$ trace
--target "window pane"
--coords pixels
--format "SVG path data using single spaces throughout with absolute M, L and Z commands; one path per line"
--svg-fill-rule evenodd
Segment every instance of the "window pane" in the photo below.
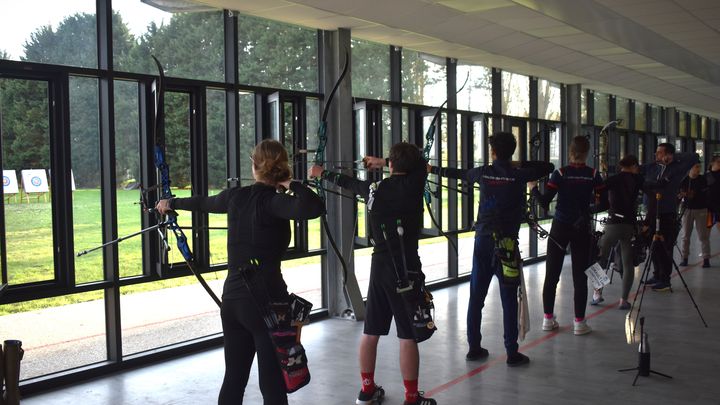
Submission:
M 468 169 L 474 167 L 480 166 L 485 164 L 484 157 L 485 148 L 487 144 L 487 135 L 484 128 L 483 121 L 479 120 L 477 121 L 473 121 L 473 156 L 474 162 L 468 162 L 464 168 Z
M 122 344 L 124 356 L 222 332 L 221 331 L 220 313 L 216 304 L 199 284 L 194 276 L 188 276 L 134 285 L 121 288 L 121 304 Z M 211 273 L 204 273 L 203 276 L 216 294 L 220 295 L 226 271 Z
M 5 304 L 0 307 L 0 331 L 4 332 L 5 338 L 12 338 L 22 341 L 22 347 L 25 351 L 20 369 L 20 379 L 24 380 L 102 361 L 107 359 L 104 307 L 101 290 L 91 292 L 30 301 L 14 304 Z
M 392 113 L 391 108 L 387 106 L 382 106 L 382 125 L 381 129 L 382 143 L 382 156 L 389 156 L 390 150 L 392 146 Z
M 693 139 L 698 137 L 698 116 L 695 114 L 690 114 L 690 135 Z
M 153 46 L 158 30 L 163 27 L 167 28 L 173 15 L 172 13 L 164 11 L 140 1 L 128 0 L 112 0 L 113 10 L 113 62 L 116 70 L 157 74 L 152 60 L 139 61 L 133 53 L 140 49 L 149 50 L 151 54 L 155 54 L 156 50 L 163 45 Z
M 704 141 L 700 140 L 699 140 L 695 142 L 695 151 L 699 156 L 699 160 L 701 167 L 701 173 L 704 173 L 705 171 L 704 145 Z
M 292 260 L 287 260 L 282 262 L 282 271 L 283 277 L 288 287 L 288 292 L 296 294 L 309 301 L 313 304 L 313 309 L 317 309 L 322 308 L 322 292 L 321 288 L 322 284 L 321 269 L 321 256 L 317 255 L 315 256 Z M 335 271 L 342 272 L 342 268 L 339 268 Z
M 635 117 L 635 130 L 646 131 L 646 104 L 641 102 L 635 101 L 634 105 Z
M 619 128 L 629 128 L 629 119 L 628 121 L 629 113 L 629 100 L 625 98 L 617 96 L 616 99 L 616 120 L 623 120 L 616 126 Z
M 351 40 L 352 52 L 352 92 L 355 97 L 383 100 L 390 100 L 390 81 L 389 46 L 357 39 Z
M 418 252 L 422 265 L 422 270 L 426 277 L 426 282 L 431 282 L 444 279 L 448 277 L 448 253 L 449 245 L 448 241 L 444 236 L 420 239 Z
M 538 117 L 550 120 L 559 121 L 561 116 L 561 90 L 560 85 L 546 80 L 540 79 L 538 82 Z
M 157 74 L 157 69 L 150 55 L 155 55 L 164 66 L 166 76 L 217 81 L 224 81 L 224 33 L 222 12 L 167 13 L 149 5 L 133 0 L 113 0 L 114 21 L 113 34 L 113 48 L 115 70 L 151 74 Z
M 440 106 L 447 98 L 447 84 L 446 66 L 443 58 L 424 54 L 409 50 L 403 50 L 402 55 L 402 98 L 404 102 L 434 106 Z
M 473 255 L 474 251 L 475 231 L 471 232 L 467 232 L 458 234 L 458 275 L 460 276 L 470 274 L 472 270 Z
M 687 126 L 687 113 L 680 111 L 678 114 L 679 117 L 678 122 L 678 127 L 679 125 L 678 132 L 679 136 L 683 136 L 683 137 L 688 135 Z
M 165 156 L 169 169 L 169 174 L 171 181 L 172 193 L 177 197 L 182 198 L 191 196 L 191 174 L 190 137 L 191 136 L 190 121 L 190 95 L 186 93 L 172 92 L 165 92 Z M 192 228 L 192 212 L 185 211 L 180 213 L 177 218 L 178 225 L 186 229 Z M 175 247 L 168 251 L 169 263 L 185 262 L 183 256 Z M 168 232 L 168 244 L 172 247 L 178 246 L 173 232 Z M 185 231 L 189 247 L 193 252 L 193 243 L 192 232 Z
M 609 95 L 598 92 L 594 92 L 594 125 L 602 126 L 609 121 Z
M 651 127 L 650 131 L 654 133 L 660 133 L 661 131 L 661 111 L 660 107 L 656 106 L 651 106 Z
M 580 98 L 581 98 L 581 124 L 587 124 L 588 122 L 587 105 L 587 100 L 586 93 L 585 89 L 582 89 Z
M 367 298 L 368 287 L 369 285 L 370 269 L 373 247 L 369 247 L 367 248 L 355 249 L 353 253 L 354 259 L 355 273 L 360 291 L 364 299 Z M 364 219 L 360 218 L 358 223 L 362 223 Z M 358 208 L 364 209 L 364 205 L 362 205 Z
M 2 159 L 4 175 L 17 185 L 16 193 L 11 193 L 5 188 L 5 196 L 9 201 L 2 206 L 4 216 L 6 245 L 5 257 L 9 284 L 18 284 L 50 280 L 54 279 L 53 232 L 52 211 L 48 184 L 49 178 L 47 170 L 50 166 L 50 147 L 48 83 L 43 81 L 22 80 L 0 78 L 0 128 L 2 128 Z
M 520 117 L 529 117 L 529 77 L 524 75 L 503 71 L 502 74 L 502 114 Z
M 317 31 L 280 22 L 250 16 L 240 15 L 238 19 L 239 79 L 241 83 L 245 84 L 303 91 L 316 91 L 318 71 L 317 60 Z
M 98 79 L 70 77 L 70 117 L 72 173 L 76 189 L 73 193 L 73 217 L 74 243 L 78 250 L 99 246 L 102 242 L 102 219 L 100 185 L 100 157 L 98 111 Z M 103 280 L 103 251 L 99 250 L 88 255 L 75 258 L 76 274 L 76 283 L 82 283 Z
M 217 90 L 207 90 L 207 126 L 208 180 L 208 196 L 216 195 L 227 188 L 227 155 L 225 97 L 225 92 Z M 227 229 L 213 229 L 227 227 L 227 214 L 212 214 L 208 215 L 209 224 L 210 265 L 227 263 Z
M 466 64 L 458 64 L 457 66 L 456 85 L 459 90 L 468 78 L 465 86 L 457 95 L 457 108 L 461 110 L 468 110 L 477 112 L 490 113 L 492 110 L 492 86 L 491 69 L 483 66 Z
M 252 164 L 250 157 L 255 145 L 255 93 L 247 93 L 239 92 L 240 140 L 240 145 L 241 153 L 240 157 L 241 167 L 241 182 L 243 186 L 254 183 L 252 172 Z
M 13 60 L 76 66 L 91 68 L 97 67 L 95 0 L 46 1 L 31 0 L 20 2 L 2 2 L 2 13 L 0 13 L 0 26 L 3 30 L 0 40 L 0 57 Z M 3 49 L 6 53 L 2 54 Z
M 128 235 L 141 229 L 142 206 L 136 203 L 142 199 L 142 193 L 140 181 L 140 144 L 138 82 L 114 81 L 115 133 L 115 155 L 117 216 L 118 236 Z M 118 259 L 120 277 L 126 277 L 139 275 L 143 273 L 142 264 L 142 237 L 135 237 L 122 242 L 118 246 L 119 261 Z

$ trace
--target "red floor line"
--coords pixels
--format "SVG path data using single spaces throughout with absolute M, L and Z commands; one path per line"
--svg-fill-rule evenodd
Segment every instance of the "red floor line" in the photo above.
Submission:
M 448 389 L 504 361 L 507 356 L 501 356 L 450 381 L 426 391 L 427 397 L 431 397 Z M 520 351 L 526 351 L 554 338 L 561 333 L 569 330 L 570 326 L 560 327 L 556 332 L 549 333 L 524 345 L 519 348 Z M 618 302 L 608 305 L 586 316 L 587 319 L 591 319 L 617 307 Z M 702 261 L 679 271 L 682 273 L 698 268 Z M 633 293 L 628 299 L 634 299 L 637 293 Z M 672 277 L 678 276 L 673 267 L 673 272 Z M 720 256 L 719 252 L 711 257 Z

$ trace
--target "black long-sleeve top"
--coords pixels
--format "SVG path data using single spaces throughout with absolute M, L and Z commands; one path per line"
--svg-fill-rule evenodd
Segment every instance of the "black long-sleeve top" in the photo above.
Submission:
M 280 271 L 280 264 L 289 244 L 291 236 L 289 220 L 305 220 L 318 217 L 325 212 L 324 204 L 320 197 L 308 188 L 297 182 L 290 182 L 290 189 L 294 195 L 277 192 L 275 188 L 263 183 L 256 183 L 250 186 L 227 189 L 216 195 L 208 197 L 200 196 L 172 199 L 170 206 L 174 209 L 227 214 L 228 235 L 227 246 L 229 272 L 224 286 L 223 299 L 239 298 L 245 291 L 244 281 L 237 269 L 254 259 L 258 259 L 260 264 L 259 276 L 264 280 L 272 299 L 283 299 L 287 294 L 287 288 Z
M 708 208 L 708 184 L 706 176 L 700 175 L 693 179 L 689 176 L 684 179 L 683 180 L 680 185 L 680 191 L 685 193 L 682 203 L 686 209 L 704 209 Z
M 494 160 L 492 165 L 486 165 L 470 169 L 461 169 L 432 167 L 431 172 L 440 176 L 458 179 L 463 179 L 473 184 L 477 183 L 480 188 L 480 197 L 478 213 L 475 228 L 481 235 L 490 235 L 497 231 L 504 236 L 517 237 L 524 215 L 526 198 L 525 196 L 526 182 L 535 181 L 552 172 L 555 166 L 551 163 L 538 161 L 523 162 L 520 168 L 513 167 L 509 160 Z
M 394 174 L 378 182 L 362 180 L 339 173 L 323 172 L 323 178 L 364 198 L 368 208 L 371 227 L 370 231 L 374 243 L 373 254 L 379 254 L 388 252 L 388 247 L 386 241 L 391 244 L 392 254 L 397 257 L 400 253 L 400 247 L 397 229 L 397 221 L 400 220 L 404 230 L 403 241 L 407 265 L 410 270 L 419 269 L 418 243 L 423 217 L 423 196 L 425 180 L 427 176 L 426 167 L 424 163 L 405 174 Z M 381 225 L 385 225 L 386 240 L 383 234 Z
M 628 172 L 621 172 L 608 178 L 605 182 L 606 189 L 602 192 L 600 204 L 597 211 L 609 210 L 608 224 L 635 224 L 637 219 L 637 211 L 639 194 L 641 190 L 646 189 L 649 184 L 646 184 L 643 175 Z

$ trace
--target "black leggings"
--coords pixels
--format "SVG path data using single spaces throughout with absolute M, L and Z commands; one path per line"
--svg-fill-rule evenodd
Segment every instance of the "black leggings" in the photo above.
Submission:
M 235 299 L 223 299 L 221 313 L 222 324 L 224 336 L 225 374 L 218 401 L 218 405 L 235 405 L 242 404 L 245 390 L 249 377 L 254 356 L 257 351 L 258 363 L 259 384 L 264 400 L 264 405 L 284 405 L 288 404 L 284 381 L 269 334 L 265 325 L 254 302 L 248 297 Z
M 547 243 L 546 274 L 543 289 L 543 306 L 545 314 L 550 314 L 554 312 L 554 305 L 556 294 L 556 289 L 563 265 L 564 257 L 566 253 L 565 248 L 570 244 L 571 249 L 572 271 L 574 290 L 574 309 L 576 318 L 584 318 L 585 316 L 588 287 L 587 276 L 585 272 L 590 263 L 590 245 L 591 239 L 589 229 L 585 227 L 579 229 L 570 224 L 553 220 L 550 237 L 564 247 L 562 249 L 549 239 Z

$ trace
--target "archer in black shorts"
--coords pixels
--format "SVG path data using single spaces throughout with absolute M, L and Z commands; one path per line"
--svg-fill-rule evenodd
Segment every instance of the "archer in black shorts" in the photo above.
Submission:
M 412 316 L 402 295 L 398 291 L 398 267 L 403 266 L 414 282 L 421 283 L 424 278 L 418 253 L 418 242 L 423 216 L 423 198 L 424 186 L 427 175 L 427 165 L 416 146 L 408 143 L 398 143 L 391 148 L 388 165 L 392 176 L 375 183 L 341 174 L 325 171 L 319 166 L 313 166 L 310 171 L 311 177 L 321 177 L 351 191 L 365 199 L 370 216 L 371 236 L 374 246 L 371 264 L 371 271 L 367 299 L 364 331 L 359 350 L 362 385 L 356 404 L 371 404 L 381 399 L 384 394 L 383 389 L 375 384 L 374 376 L 377 347 L 380 337 L 389 333 L 391 322 L 394 317 L 398 337 L 400 341 L 400 366 L 406 393 L 405 405 L 435 405 L 435 400 L 422 397 L 418 391 L 419 353 L 412 322 Z M 380 158 L 366 157 L 366 166 L 376 168 L 384 166 L 385 160 Z M 403 236 L 399 237 L 398 224 L 403 228 Z

